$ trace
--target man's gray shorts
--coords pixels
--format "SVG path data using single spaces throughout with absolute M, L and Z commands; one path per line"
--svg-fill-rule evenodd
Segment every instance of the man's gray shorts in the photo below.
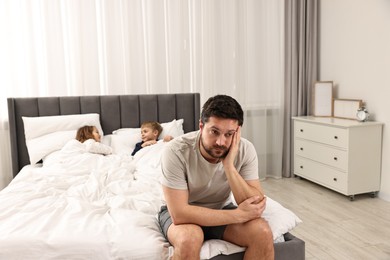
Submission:
M 226 226 L 227 225 L 222 225 L 220 226 L 201 226 L 202 229 L 204 234 L 204 240 L 215 239 L 222 239 Z M 161 230 L 167 240 L 168 240 L 167 233 L 169 227 L 172 223 L 172 220 L 167 208 L 167 206 L 163 205 L 165 206 L 162 206 L 158 215 L 158 218 Z M 238 208 L 233 204 L 231 203 L 222 208 L 228 210 Z

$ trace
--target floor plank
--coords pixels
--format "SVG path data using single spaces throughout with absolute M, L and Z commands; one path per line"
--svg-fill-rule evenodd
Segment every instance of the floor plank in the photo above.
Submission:
M 356 195 L 354 201 L 350 201 L 348 197 L 301 178 L 290 178 L 276 179 L 268 178 L 261 183 L 267 196 L 277 201 L 285 207 L 290 209 L 302 219 L 303 223 L 299 224 L 291 233 L 305 241 L 306 249 L 306 259 L 312 260 L 323 259 L 364 260 L 369 259 L 386 260 L 390 260 L 390 203 L 378 198 L 371 198 L 368 194 Z

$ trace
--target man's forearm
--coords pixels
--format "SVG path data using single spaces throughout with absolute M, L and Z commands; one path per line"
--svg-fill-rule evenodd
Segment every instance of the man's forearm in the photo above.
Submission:
M 202 226 L 215 226 L 231 224 L 236 223 L 240 223 L 243 221 L 243 217 L 239 215 L 238 209 L 230 210 L 224 210 L 212 209 L 198 206 L 188 205 L 179 209 L 175 208 L 176 212 L 170 212 L 171 218 L 172 216 L 173 223 L 177 225 L 182 224 L 196 224 Z
M 239 204 L 245 200 L 251 197 L 256 196 L 260 196 L 261 200 L 263 198 L 264 194 L 258 181 L 258 185 L 253 185 L 253 186 L 247 183 L 237 171 L 234 167 L 232 167 L 228 169 L 225 168 L 225 172 L 231 189 L 237 204 Z

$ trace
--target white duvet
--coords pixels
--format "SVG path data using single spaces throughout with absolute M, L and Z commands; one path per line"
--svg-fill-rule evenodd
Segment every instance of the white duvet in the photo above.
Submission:
M 160 232 L 156 215 L 163 201 L 162 191 L 160 183 L 160 155 L 165 143 L 161 142 L 155 145 L 142 149 L 133 157 L 125 154 L 104 156 L 85 152 L 78 147 L 70 145 L 65 149 L 54 153 L 44 160 L 44 166 L 28 166 L 22 169 L 10 185 L 0 192 L 0 259 L 153 259 L 160 260 L 169 258 L 169 244 Z M 241 251 L 245 249 L 226 242 L 213 240 L 204 244 L 201 253 L 202 258 L 206 259 L 221 253 L 227 254 Z

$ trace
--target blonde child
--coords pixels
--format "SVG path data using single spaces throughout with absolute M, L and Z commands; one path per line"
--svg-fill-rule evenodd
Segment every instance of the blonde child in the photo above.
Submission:
M 136 145 L 131 155 L 134 156 L 138 151 L 147 146 L 149 146 L 157 143 L 159 135 L 160 135 L 163 129 L 161 125 L 157 122 L 153 121 L 148 121 L 141 124 L 141 137 L 142 141 L 136 144 Z M 173 137 L 169 135 L 168 135 L 163 138 L 163 142 L 167 142 L 173 139 Z

